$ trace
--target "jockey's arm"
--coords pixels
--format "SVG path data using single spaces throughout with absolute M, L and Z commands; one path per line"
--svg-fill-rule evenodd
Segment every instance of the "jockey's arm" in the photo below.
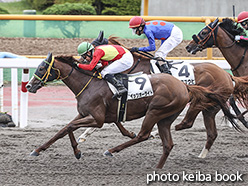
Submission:
M 80 68 L 86 70 L 92 71 L 96 66 L 100 59 L 101 59 L 102 55 L 97 54 L 97 52 L 95 52 L 91 61 L 89 64 L 80 64 L 82 63 L 78 64 L 79 69 Z
M 248 36 L 237 36 L 239 35 L 235 36 L 235 40 L 238 41 L 239 40 L 243 40 L 248 41 Z
M 155 39 L 152 33 L 148 32 L 149 33 L 145 33 L 147 37 L 149 44 L 149 46 L 145 47 L 141 47 L 140 46 L 139 51 L 147 52 L 151 51 L 155 51 L 156 49 Z

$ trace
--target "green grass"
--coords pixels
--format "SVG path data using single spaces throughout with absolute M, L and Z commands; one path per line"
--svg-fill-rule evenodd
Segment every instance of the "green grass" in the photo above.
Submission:
M 23 14 L 23 10 L 32 10 L 32 7 L 24 0 L 23 0 L 19 2 L 4 3 L 0 3 L 0 7 L 7 10 L 10 14 Z M 36 14 L 41 14 L 40 12 L 36 11 Z

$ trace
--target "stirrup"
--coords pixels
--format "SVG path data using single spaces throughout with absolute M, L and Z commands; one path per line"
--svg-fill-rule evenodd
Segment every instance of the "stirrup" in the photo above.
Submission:
M 124 86 L 122 90 L 118 90 L 116 87 L 117 92 L 111 97 L 113 98 L 117 98 L 118 99 L 119 98 L 124 94 L 128 92 L 126 88 Z

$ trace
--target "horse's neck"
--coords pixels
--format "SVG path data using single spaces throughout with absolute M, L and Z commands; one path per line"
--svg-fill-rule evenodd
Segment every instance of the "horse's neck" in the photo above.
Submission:
M 239 64 L 244 53 L 245 48 L 241 47 L 235 43 L 234 45 L 233 42 L 228 35 L 221 29 L 219 29 L 217 36 L 217 40 L 219 49 L 223 55 L 224 57 L 230 65 L 232 69 L 235 69 Z M 248 70 L 245 70 L 247 66 L 248 68 L 247 58 L 245 57 L 243 62 L 240 67 L 236 70 L 235 70 L 234 74 L 237 76 L 241 76 L 248 75 Z M 247 54 L 246 56 L 248 56 Z
M 60 77 L 64 83 L 75 95 L 76 96 L 89 81 L 91 78 L 91 76 L 86 75 L 77 71 L 78 70 L 73 69 L 73 72 L 71 66 L 65 63 L 59 62 L 57 62 L 55 68 L 58 68 L 60 71 Z M 95 78 L 93 78 L 92 80 L 93 82 Z

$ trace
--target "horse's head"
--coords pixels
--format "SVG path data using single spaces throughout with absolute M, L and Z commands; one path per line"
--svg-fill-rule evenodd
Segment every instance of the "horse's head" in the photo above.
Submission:
M 54 58 L 53 58 L 51 53 L 49 53 L 46 59 L 42 61 L 36 70 L 33 76 L 26 86 L 27 90 L 32 93 L 36 93 L 38 89 L 39 89 L 45 85 L 46 83 L 47 82 L 55 80 L 53 79 L 58 79 L 58 73 L 56 73 L 57 69 L 54 68 Z
M 206 48 L 211 47 L 216 44 L 216 39 L 218 24 L 218 17 L 215 21 L 209 24 L 205 27 L 196 35 L 194 35 L 192 36 L 193 40 L 186 46 L 186 50 L 190 53 L 195 54 L 199 51 L 201 51 Z

